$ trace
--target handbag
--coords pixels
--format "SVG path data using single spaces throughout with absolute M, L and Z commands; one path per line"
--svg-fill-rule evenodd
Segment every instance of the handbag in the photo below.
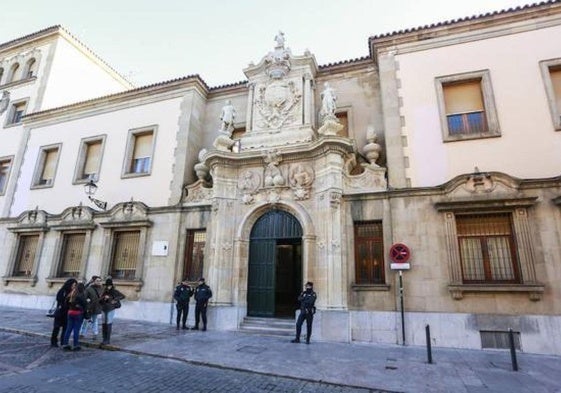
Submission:
M 46 312 L 46 316 L 50 318 L 54 318 L 57 310 L 56 301 L 56 299 L 55 299 L 49 310 Z
M 117 309 L 121 307 L 121 303 L 119 299 L 115 299 L 112 303 L 114 308 Z

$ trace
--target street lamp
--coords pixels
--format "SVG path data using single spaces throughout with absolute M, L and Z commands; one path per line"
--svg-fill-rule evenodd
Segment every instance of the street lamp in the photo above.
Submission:
M 90 180 L 84 185 L 84 189 L 86 194 L 91 202 L 93 203 L 99 208 L 103 210 L 106 210 L 107 206 L 107 202 L 102 201 L 95 198 L 93 196 L 96 192 L 98 187 L 95 183 L 91 177 Z

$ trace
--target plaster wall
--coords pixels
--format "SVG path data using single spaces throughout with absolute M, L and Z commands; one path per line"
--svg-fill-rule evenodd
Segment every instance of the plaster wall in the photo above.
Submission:
M 173 173 L 174 152 L 181 99 L 177 98 L 144 105 L 139 105 L 90 117 L 85 117 L 32 129 L 21 170 L 18 187 L 10 215 L 17 216 L 23 211 L 38 207 L 51 213 L 60 213 L 65 207 L 89 203 L 84 191 L 83 184 L 73 184 L 74 171 L 77 164 L 81 138 L 106 135 L 96 198 L 109 202 L 109 207 L 132 198 L 142 201 L 149 206 L 163 206 L 167 204 Z M 151 175 L 128 178 L 121 178 L 129 130 L 150 126 L 156 126 L 155 144 Z M 30 189 L 39 154 L 40 147 L 61 143 L 58 165 L 52 188 Z
M 561 133 L 554 131 L 539 62 L 561 57 L 557 42 L 561 37 L 561 27 L 557 26 L 527 32 L 433 48 L 395 55 L 399 65 L 398 78 L 401 86 L 399 93 L 403 103 L 400 111 L 403 118 L 402 134 L 407 137 L 408 147 L 405 151 L 410 163 L 406 173 L 413 187 L 432 186 L 443 183 L 462 173 L 472 173 L 476 166 L 482 171 L 500 171 L 519 178 L 539 178 L 557 176 L 561 165 Z M 435 78 L 482 70 L 489 70 L 500 129 L 501 137 L 443 143 L 435 84 Z M 533 140 L 540 143 L 528 143 Z

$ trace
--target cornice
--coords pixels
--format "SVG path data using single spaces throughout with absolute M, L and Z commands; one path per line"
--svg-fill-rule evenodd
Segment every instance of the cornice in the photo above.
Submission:
M 404 53 L 421 50 L 484 39 L 559 25 L 561 20 L 561 0 L 553 0 L 545 2 L 489 13 L 442 22 L 375 36 L 369 38 L 369 47 L 372 58 L 377 62 L 377 56 L 385 51 L 396 51 L 400 53 Z
M 258 150 L 246 151 L 238 153 L 228 152 L 230 151 L 212 150 L 208 151 L 204 157 L 205 163 L 211 168 L 217 165 L 223 165 L 231 167 L 242 167 L 257 163 L 262 164 L 264 152 L 270 150 L 276 150 L 281 157 L 283 162 L 287 162 L 316 159 L 325 156 L 326 153 L 338 152 L 341 154 L 346 154 L 353 151 L 354 147 L 354 142 L 348 138 L 334 137 L 322 137 L 311 143 L 265 148 Z

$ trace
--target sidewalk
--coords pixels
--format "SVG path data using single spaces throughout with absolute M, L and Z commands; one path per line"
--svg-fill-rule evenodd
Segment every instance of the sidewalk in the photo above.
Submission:
M 288 338 L 256 335 L 237 332 L 197 331 L 176 330 L 173 325 L 117 319 L 113 325 L 112 344 L 111 349 L 140 354 L 170 358 L 193 363 L 329 383 L 397 392 L 501 392 L 516 393 L 561 392 L 561 357 L 518 353 L 519 372 L 512 371 L 510 353 L 505 351 L 464 350 L 433 348 L 433 364 L 427 364 L 426 348 L 389 345 L 346 344 L 313 342 L 309 345 L 290 343 Z M 53 320 L 46 317 L 43 310 L 1 307 L 0 330 L 44 336 L 48 345 Z M 84 345 L 94 346 L 94 341 L 85 340 Z

